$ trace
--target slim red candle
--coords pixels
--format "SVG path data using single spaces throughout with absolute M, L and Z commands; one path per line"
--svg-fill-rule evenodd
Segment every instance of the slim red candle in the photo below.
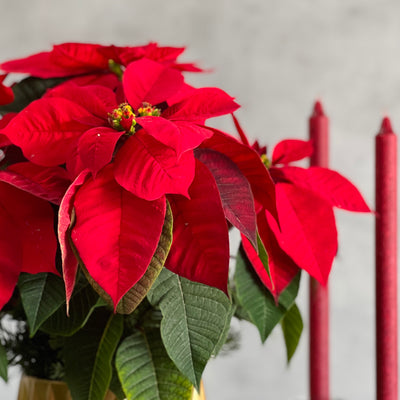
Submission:
M 377 400 L 398 400 L 398 395 L 397 312 L 397 186 L 397 137 L 393 132 L 389 118 L 385 117 L 375 142 L 376 148 L 376 360 Z
M 322 286 L 314 279 L 310 277 L 310 296 L 309 305 L 310 311 L 309 366 L 310 390 L 311 400 L 329 400 L 329 297 L 329 291 L 328 286 Z M 309 137 L 313 141 L 314 151 L 310 161 L 310 166 L 328 167 L 329 161 L 329 121 L 323 110 L 321 102 L 317 101 L 314 106 L 313 112 L 309 120 Z

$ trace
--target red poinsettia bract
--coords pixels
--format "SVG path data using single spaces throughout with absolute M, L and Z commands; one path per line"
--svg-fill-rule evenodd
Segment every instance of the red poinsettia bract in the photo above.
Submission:
M 22 163 L 15 164 L 6 171 L 0 171 L 0 219 L 1 223 L 0 244 L 0 310 L 10 298 L 16 285 L 21 272 L 35 273 L 46 272 L 58 273 L 55 266 L 55 262 L 57 243 L 54 231 L 54 215 L 53 210 L 48 200 L 59 204 L 67 183 L 62 177 L 58 182 L 57 174 L 62 175 L 61 169 L 46 171 L 41 167 Z
M 337 232 L 333 207 L 359 212 L 370 212 L 369 208 L 356 187 L 348 180 L 338 173 L 329 169 L 318 167 L 302 168 L 289 165 L 312 154 L 312 142 L 297 140 L 284 140 L 275 146 L 269 171 L 275 183 L 277 209 L 279 225 L 268 210 L 262 209 L 257 216 L 259 234 L 268 254 L 269 272 L 265 267 L 257 255 L 253 247 L 242 234 L 242 240 L 245 251 L 261 280 L 276 298 L 287 286 L 297 273 L 299 268 L 305 270 L 322 284 L 327 283 L 332 264 L 337 251 Z M 249 143 L 242 129 L 240 135 L 243 141 Z M 268 163 L 265 153 L 259 155 Z
M 13 60 L 0 64 L 0 69 L 7 72 L 21 73 L 25 73 L 35 77 L 44 78 L 68 77 L 85 74 L 92 74 L 110 72 L 110 66 L 112 69 L 112 64 L 116 65 L 125 66 L 136 60 L 144 58 L 150 59 L 179 70 L 196 72 L 201 70 L 193 64 L 181 64 L 176 61 L 178 57 L 184 50 L 184 48 L 168 47 L 161 47 L 154 43 L 150 43 L 144 46 L 126 47 L 116 46 L 112 45 L 108 46 L 86 43 L 62 43 L 64 44 L 54 45 L 51 51 L 38 53 L 24 58 Z
M 126 102 L 122 103 L 111 89 L 98 85 L 80 86 L 69 83 L 58 86 L 41 99 L 33 102 L 14 118 L 2 131 L 10 141 L 22 149 L 26 158 L 40 165 L 51 166 L 66 163 L 72 179 L 87 167 L 95 174 L 115 157 L 115 178 L 123 187 L 139 197 L 151 200 L 161 197 L 165 193 L 180 193 L 186 195 L 194 174 L 194 159 L 192 150 L 204 140 L 212 135 L 212 131 L 202 125 L 206 119 L 231 112 L 238 107 L 231 97 L 219 89 L 213 88 L 194 89 L 188 96 L 178 103 L 165 107 L 169 98 L 177 93 L 184 82 L 180 73 L 149 60 L 143 59 L 130 64 L 125 71 L 123 83 Z M 125 142 L 115 155 L 115 147 L 123 135 Z M 158 108 L 158 104 L 165 105 Z
M 7 75 L 3 74 L 4 75 L 0 75 L 0 105 L 3 105 L 11 103 L 14 99 L 14 97 L 13 90 L 9 87 L 3 84 L 3 82 Z
M 3 128 L 2 133 L 15 145 L 19 146 L 28 160 L 39 168 L 57 168 L 65 164 L 70 179 L 75 179 L 61 200 L 58 231 L 63 263 L 63 271 L 68 301 L 74 288 L 78 262 L 74 250 L 91 276 L 110 296 L 115 307 L 123 296 L 140 280 L 147 268 L 158 244 L 164 222 L 167 198 L 171 206 L 174 219 L 174 239 L 166 266 L 182 276 L 217 287 L 227 292 L 229 257 L 227 219 L 248 237 L 256 246 L 256 226 L 253 193 L 247 179 L 246 158 L 250 158 L 259 169 L 264 167 L 253 151 L 221 132 L 218 142 L 225 151 L 218 151 L 212 143 L 199 149 L 201 144 L 218 132 L 204 125 L 207 119 L 232 112 L 239 106 L 224 91 L 214 88 L 194 89 L 185 84 L 179 71 L 145 58 L 130 63 L 124 71 L 122 82 L 116 89 L 105 81 L 100 84 L 81 85 L 69 81 L 50 90 L 40 99 L 33 102 L 17 115 Z M 266 208 L 274 208 L 274 194 L 269 190 L 266 199 Z M 269 186 L 269 173 L 260 175 Z M 240 150 L 247 154 L 244 159 L 240 157 Z

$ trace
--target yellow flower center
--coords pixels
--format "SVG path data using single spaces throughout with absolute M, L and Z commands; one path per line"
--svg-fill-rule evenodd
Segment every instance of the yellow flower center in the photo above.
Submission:
M 139 117 L 148 116 L 160 116 L 161 114 L 161 110 L 150 104 L 146 102 L 143 102 L 141 106 L 141 107 L 138 108 L 137 112 Z
M 110 126 L 118 131 L 125 131 L 130 134 L 135 133 L 136 117 L 135 113 L 133 111 L 132 107 L 127 103 L 121 103 L 119 107 L 115 109 L 110 113 L 108 113 L 108 119 Z

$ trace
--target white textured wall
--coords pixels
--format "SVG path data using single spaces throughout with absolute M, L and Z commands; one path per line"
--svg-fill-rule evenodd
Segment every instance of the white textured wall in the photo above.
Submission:
M 214 69 L 214 73 L 194 77 L 193 83 L 205 86 L 218 86 L 228 91 L 243 107 L 238 114 L 249 135 L 271 145 L 285 137 L 306 138 L 307 118 L 315 98 L 320 96 L 331 119 L 331 165 L 354 181 L 360 188 L 371 205 L 373 201 L 374 136 L 385 113 L 391 116 L 394 127 L 400 129 L 400 3 L 395 0 L 349 0 L 345 2 L 332 0 L 170 0 L 166 1 L 46 0 L 1 0 L 0 29 L 0 58 L 6 60 L 49 48 L 51 44 L 66 41 L 82 41 L 134 45 L 153 40 L 165 45 L 188 45 L 186 60 L 198 60 L 202 66 Z M 369 400 L 374 398 L 373 223 L 372 216 L 338 214 L 340 249 L 331 280 L 332 314 L 331 352 L 332 356 L 332 397 L 338 400 Z M 306 282 L 304 278 L 300 301 L 306 327 L 300 348 L 288 369 L 286 365 L 282 336 L 277 330 L 262 348 L 254 328 L 243 325 L 241 350 L 210 363 L 204 376 L 208 400 L 241 400 L 246 399 L 307 400 L 307 317 Z M 9 386 L 0 384 L 0 398 L 13 400 L 16 396 L 18 374 L 13 373 Z M 230 130 L 230 122 L 221 125 Z

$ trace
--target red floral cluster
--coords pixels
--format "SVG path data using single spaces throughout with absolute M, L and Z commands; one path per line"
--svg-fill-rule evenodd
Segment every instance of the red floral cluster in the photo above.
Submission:
M 296 275 L 301 268 L 325 286 L 327 282 L 338 246 L 337 232 L 333 207 L 355 212 L 371 212 L 358 190 L 350 181 L 335 171 L 320 167 L 301 168 L 292 164 L 311 156 L 313 152 L 312 141 L 292 140 L 283 140 L 274 147 L 271 161 L 266 157 L 266 147 L 260 147 L 257 140 L 252 146 L 264 161 L 268 168 L 275 185 L 277 212 L 277 219 L 269 210 L 259 207 L 257 214 L 257 221 L 260 237 L 268 255 L 268 267 L 263 263 L 255 250 L 246 237 L 242 235 L 243 248 L 261 280 L 276 299 Z M 250 147 L 250 143 L 238 121 L 234 118 L 242 142 Z
M 264 164 L 265 156 L 257 153 L 244 139 L 244 144 L 231 136 L 206 125 L 207 119 L 233 113 L 238 107 L 233 98 L 218 88 L 194 88 L 185 82 L 183 73 L 201 71 L 196 65 L 177 62 L 183 48 L 161 47 L 153 43 L 138 47 L 123 47 L 69 43 L 55 46 L 51 51 L 0 64 L 5 73 L 25 73 L 38 78 L 64 78 L 60 82 L 17 113 L 7 113 L 0 121 L 0 217 L 2 228 L 0 234 L 0 309 L 10 299 L 20 273 L 63 272 L 68 301 L 73 291 L 79 263 L 84 266 L 91 278 L 110 296 L 115 308 L 126 293 L 143 277 L 157 249 L 168 209 L 173 211 L 173 241 L 164 267 L 186 278 L 227 291 L 229 256 L 228 222 L 242 232 L 244 247 L 261 279 L 276 297 L 301 267 L 322 282 L 326 282 L 337 244 L 332 205 L 363 212 L 369 210 L 353 185 L 335 172 L 321 168 L 302 169 L 287 164 L 310 154 L 310 145 L 299 141 L 283 142 L 275 148 L 270 169 Z M 269 272 L 258 258 L 258 234 L 269 256 Z M 13 102 L 12 90 L 0 83 L 0 104 Z M 56 269 L 57 245 L 61 248 L 62 271 Z

